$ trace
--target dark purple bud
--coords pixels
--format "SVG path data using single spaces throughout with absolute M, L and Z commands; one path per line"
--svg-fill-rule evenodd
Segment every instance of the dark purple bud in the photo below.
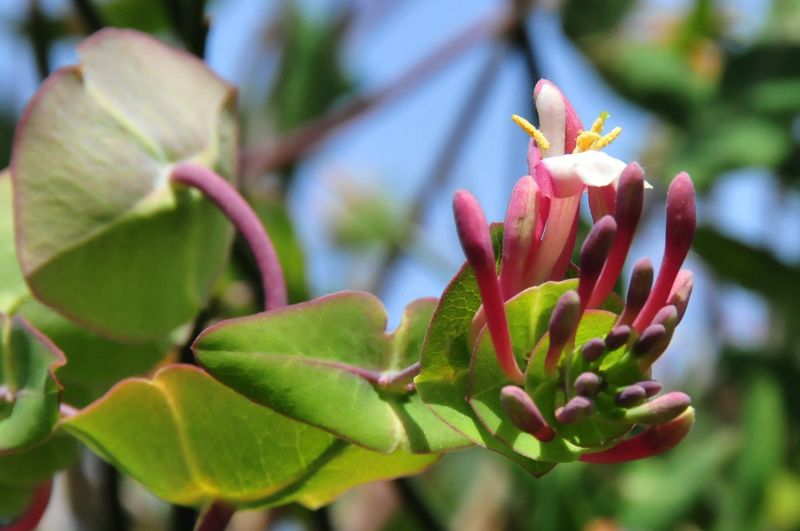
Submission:
M 631 277 L 628 289 L 624 311 L 620 317 L 618 324 L 631 325 L 646 302 L 650 292 L 653 280 L 654 273 L 652 264 L 648 258 L 642 258 L 635 262 L 631 273 Z
M 645 390 L 646 396 L 649 398 L 658 394 L 662 389 L 662 385 L 660 382 L 653 380 L 647 380 L 643 381 L 637 382 L 637 386 L 641 387 Z
M 549 324 L 549 340 L 550 342 L 545 360 L 545 369 L 548 374 L 555 372 L 561 352 L 567 343 L 572 337 L 579 323 L 580 317 L 580 300 L 578 294 L 574 291 L 567 291 L 560 297 L 553 311 Z
M 683 392 L 670 392 L 634 408 L 628 409 L 625 414 L 625 420 L 632 423 L 648 425 L 655 425 L 664 423 L 672 420 L 682 414 L 691 404 L 691 398 Z
M 676 278 L 666 304 L 675 306 L 678 312 L 678 323 L 682 318 L 687 308 L 693 287 L 693 273 L 689 270 L 684 269 L 679 272 Z
M 646 398 L 646 390 L 640 386 L 635 384 L 626 387 L 617 393 L 615 400 L 620 406 L 629 407 L 639 404 Z
M 611 249 L 617 230 L 617 224 L 612 216 L 604 216 L 594 224 L 584 242 L 580 252 L 580 271 L 578 292 L 581 301 L 582 309 L 586 308 L 593 290 Z
M 634 356 L 642 357 L 651 353 L 662 343 L 667 336 L 667 332 L 664 326 L 659 324 L 655 324 L 647 327 L 639 338 L 635 341 L 631 350 Z
M 560 424 L 569 424 L 581 421 L 593 413 L 594 409 L 594 403 L 589 399 L 582 396 L 576 396 L 569 401 L 566 405 L 557 409 L 555 413 L 556 419 Z
M 624 325 L 616 327 L 609 332 L 605 339 L 605 348 L 611 351 L 616 350 L 627 343 L 631 334 L 631 330 L 629 326 Z
M 540 411 L 528 393 L 519 387 L 511 385 L 507 385 L 501 389 L 501 404 L 504 410 L 515 427 L 524 432 L 530 434 L 540 441 L 545 442 L 552 440 L 555 434 L 551 427 L 547 423 Z
M 582 348 L 582 357 L 588 362 L 592 362 L 602 357 L 605 351 L 605 342 L 600 338 L 594 338 L 585 343 Z
M 576 379 L 574 383 L 575 390 L 577 394 L 582 396 L 591 397 L 595 395 L 600 387 L 601 381 L 600 377 L 596 374 L 592 372 L 582 372 Z
M 665 248 L 664 255 L 658 275 L 648 300 L 635 320 L 633 327 L 641 333 L 651 322 L 657 311 L 664 306 L 666 302 L 680 268 L 688 253 L 694 236 L 696 225 L 696 198 L 694 186 L 688 174 L 680 173 L 673 180 L 668 190 L 667 199 L 667 210 Z

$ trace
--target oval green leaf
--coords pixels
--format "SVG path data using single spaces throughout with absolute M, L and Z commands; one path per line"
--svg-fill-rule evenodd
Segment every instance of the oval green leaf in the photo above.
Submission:
M 349 470 L 340 464 L 349 456 L 347 443 L 307 424 L 299 423 L 252 402 L 217 382 L 197 367 L 174 365 L 159 371 L 152 380 L 129 379 L 117 385 L 103 398 L 62 423 L 63 428 L 159 496 L 173 503 L 198 506 L 219 500 L 240 508 L 279 505 L 299 498 L 322 499 L 338 494 L 337 486 L 417 473 L 429 466 L 439 456 L 379 455 L 369 470 Z
M 364 377 L 365 369 L 372 375 L 392 375 L 419 361 L 419 352 L 436 300 L 424 298 L 409 305 L 397 330 L 390 334 L 386 334 L 387 313 L 380 301 L 368 293 L 342 292 L 278 310 L 223 322 L 204 331 L 195 342 L 194 349 L 199 361 L 218 380 L 253 400 L 297 420 L 319 427 L 366 448 L 382 452 L 392 452 L 399 448 L 415 453 L 435 453 L 468 446 L 469 442 L 443 423 L 424 406 L 416 392 L 385 389 Z
M 79 66 L 65 67 L 50 76 L 30 102 L 16 132 L 11 169 L 14 185 L 17 251 L 24 276 L 36 297 L 70 318 L 108 336 L 136 341 L 161 336 L 190 320 L 207 297 L 212 283 L 225 259 L 233 231 L 213 206 L 192 190 L 173 191 L 168 181 L 171 168 L 178 162 L 189 161 L 208 166 L 230 180 L 234 180 L 237 137 L 235 91 L 194 57 L 167 47 L 148 36 L 131 30 L 105 29 L 78 45 Z

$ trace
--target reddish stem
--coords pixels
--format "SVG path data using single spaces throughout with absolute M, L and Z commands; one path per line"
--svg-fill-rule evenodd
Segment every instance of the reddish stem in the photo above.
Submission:
M 47 480 L 46 482 L 37 487 L 33 495 L 30 503 L 23 513 L 17 519 L 6 525 L 0 525 L 0 531 L 32 531 L 36 529 L 44 514 L 49 504 L 52 487 L 52 480 Z
M 235 512 L 235 508 L 221 501 L 214 501 L 200 516 L 194 531 L 222 531 L 226 529 Z
M 283 273 L 271 240 L 259 218 L 233 185 L 210 169 L 191 163 L 182 163 L 175 167 L 171 175 L 172 181 L 199 189 L 210 200 L 216 204 L 237 229 L 247 242 L 254 256 L 261 275 L 264 294 L 265 310 L 271 310 L 285 306 L 287 301 L 286 289 Z

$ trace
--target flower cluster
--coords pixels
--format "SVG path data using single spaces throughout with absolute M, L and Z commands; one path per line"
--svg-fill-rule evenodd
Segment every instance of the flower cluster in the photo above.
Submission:
M 660 394 L 662 386 L 650 378 L 650 367 L 664 353 L 686 309 L 692 289 L 692 272 L 680 269 L 689 250 L 696 226 L 695 190 L 686 172 L 675 176 L 667 192 L 665 253 L 655 281 L 652 263 L 646 257 L 634 263 L 625 301 L 613 294 L 642 212 L 644 190 L 648 188 L 642 167 L 635 162 L 627 164 L 600 151 L 621 133 L 619 127 L 604 135 L 605 112 L 585 131 L 571 104 L 554 84 L 542 79 L 535 88 L 534 98 L 540 124 L 538 129 L 519 116 L 513 118 L 531 137 L 528 153 L 529 174 L 518 181 L 512 191 L 503 228 L 502 253 L 499 272 L 489 226 L 476 198 L 464 190 L 455 193 L 453 205 L 459 240 L 479 287 L 482 305 L 473 322 L 472 340 L 486 326 L 500 367 L 510 383 L 501 389 L 501 402 L 508 419 L 518 429 L 545 443 L 560 435 L 568 439 L 582 422 L 603 422 L 625 427 L 591 444 L 573 437 L 571 442 L 588 449 L 580 459 L 592 462 L 617 462 L 660 453 L 674 446 L 686 435 L 694 418 L 688 395 L 678 392 Z M 577 287 L 562 294 L 551 312 L 547 331 L 522 368 L 512 349 L 505 303 L 521 293 L 551 281 L 558 282 L 577 275 Z M 602 336 L 576 342 L 584 317 L 600 308 L 611 309 L 616 305 L 614 325 Z M 579 251 L 579 272 L 570 267 L 578 232 L 581 197 L 587 191 L 593 224 Z M 553 398 L 535 400 L 531 382 L 553 381 Z M 636 425 L 648 426 L 642 433 L 623 441 L 621 437 Z M 533 375 L 533 365 L 541 368 L 539 381 Z M 543 410 L 544 401 L 553 411 Z

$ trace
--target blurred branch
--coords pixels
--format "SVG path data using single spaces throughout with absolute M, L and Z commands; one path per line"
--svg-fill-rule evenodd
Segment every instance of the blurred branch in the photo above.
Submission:
M 162 0 L 174 31 L 182 40 L 186 49 L 195 55 L 202 58 L 205 52 L 205 44 L 208 31 L 208 26 L 205 16 L 205 0 L 191 0 L 187 2 L 179 0 Z
M 524 59 L 529 78 L 531 87 L 541 78 L 541 73 L 534 49 L 533 43 L 528 29 L 526 23 L 527 14 L 530 13 L 532 2 L 525 0 L 516 0 L 514 4 L 517 11 L 519 23 L 512 27 L 509 33 L 509 40 L 513 47 L 520 52 Z
M 38 74 L 41 80 L 45 78 L 49 75 L 49 62 L 48 57 L 49 53 L 50 41 L 47 25 L 45 18 L 38 0 L 30 0 L 28 10 L 29 27 L 28 28 L 32 46 Z
M 375 293 L 381 293 L 398 260 L 403 256 L 403 242 L 414 237 L 414 227 L 420 224 L 430 202 L 446 183 L 455 164 L 465 145 L 469 135 L 479 116 L 479 112 L 489 94 L 507 50 L 505 45 L 498 45 L 492 52 L 463 103 L 459 114 L 445 138 L 445 143 L 410 208 L 406 234 L 396 238 L 387 251 L 378 269 L 378 273 L 370 290 Z
M 516 14 L 503 9 L 496 15 L 484 18 L 465 29 L 404 73 L 386 87 L 368 95 L 357 97 L 308 124 L 300 127 L 281 138 L 254 145 L 244 150 L 242 157 L 242 166 L 245 177 L 260 175 L 277 169 L 297 160 L 315 148 L 338 128 L 358 117 L 409 92 L 441 70 L 474 46 L 492 37 L 503 34 L 517 23 Z
M 72 2 L 74 9 L 80 17 L 87 33 L 93 33 L 103 28 L 105 24 L 100 14 L 92 3 L 92 0 L 72 0 Z

